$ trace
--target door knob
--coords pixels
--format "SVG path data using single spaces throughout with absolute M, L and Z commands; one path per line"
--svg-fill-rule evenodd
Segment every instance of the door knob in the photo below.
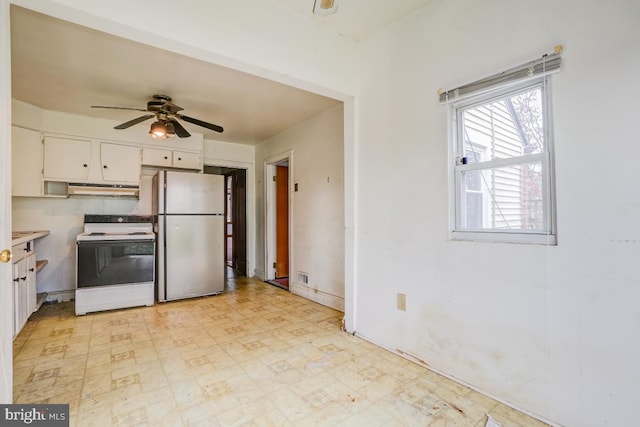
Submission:
M 0 252 L 0 262 L 6 263 L 10 261 L 12 257 L 12 254 L 10 250 L 6 249 Z

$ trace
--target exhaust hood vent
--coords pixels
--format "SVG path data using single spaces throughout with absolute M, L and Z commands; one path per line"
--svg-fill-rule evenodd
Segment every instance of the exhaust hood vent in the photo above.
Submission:
M 139 198 L 139 186 L 131 185 L 120 185 L 98 184 L 76 183 L 68 183 L 68 195 L 70 196 L 74 195 L 81 196 L 101 196 L 124 197 L 132 197 Z

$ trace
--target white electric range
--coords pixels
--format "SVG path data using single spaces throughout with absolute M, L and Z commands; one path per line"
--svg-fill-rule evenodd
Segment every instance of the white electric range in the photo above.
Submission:
M 151 216 L 127 215 L 85 215 L 84 231 L 76 237 L 76 290 L 75 309 L 77 316 L 92 312 L 139 306 L 153 306 L 155 299 L 155 234 L 152 227 L 152 220 Z

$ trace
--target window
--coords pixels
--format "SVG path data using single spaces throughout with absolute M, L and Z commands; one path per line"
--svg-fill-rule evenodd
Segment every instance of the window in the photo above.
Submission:
M 452 238 L 464 240 L 482 240 L 527 243 L 555 244 L 552 159 L 549 105 L 549 76 L 546 74 L 508 85 L 500 84 L 450 103 L 452 170 Z

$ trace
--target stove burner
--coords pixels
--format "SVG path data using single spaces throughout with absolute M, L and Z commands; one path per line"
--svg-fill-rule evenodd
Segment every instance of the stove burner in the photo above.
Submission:
M 107 234 L 103 232 L 93 232 L 89 234 L 92 236 L 101 236 Z

